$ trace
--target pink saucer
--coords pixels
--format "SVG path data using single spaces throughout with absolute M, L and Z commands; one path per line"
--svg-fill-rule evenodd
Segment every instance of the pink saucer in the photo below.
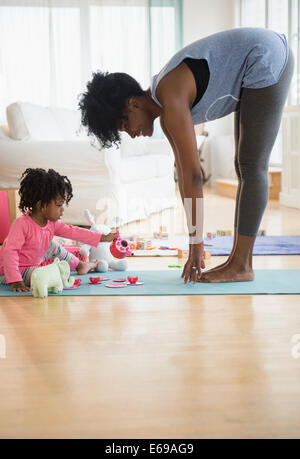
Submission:
M 113 279 L 113 282 L 124 282 L 128 280 L 125 278 L 119 278 L 117 279 Z
M 141 285 L 145 283 L 142 281 L 138 281 L 134 283 L 127 282 L 127 285 L 134 285 L 132 286 L 137 285 Z
M 103 277 L 101 276 L 99 277 L 100 281 L 104 281 L 109 280 L 111 279 L 108 277 Z
M 105 285 L 105 287 L 114 288 L 120 288 L 127 287 L 127 283 L 108 283 L 103 285 Z
M 77 278 L 74 281 L 74 283 L 72 287 L 67 287 L 64 289 L 75 289 L 80 287 L 81 285 L 81 279 Z

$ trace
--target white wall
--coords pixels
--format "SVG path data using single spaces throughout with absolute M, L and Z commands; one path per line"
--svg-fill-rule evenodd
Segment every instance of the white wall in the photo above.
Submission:
M 234 27 L 235 17 L 235 0 L 183 0 L 183 44 L 184 46 L 192 42 L 211 34 Z
M 211 34 L 224 30 L 232 28 L 235 26 L 236 5 L 236 0 L 183 0 L 183 46 Z M 233 114 L 218 120 L 206 124 L 206 128 L 211 135 L 225 135 L 233 133 Z

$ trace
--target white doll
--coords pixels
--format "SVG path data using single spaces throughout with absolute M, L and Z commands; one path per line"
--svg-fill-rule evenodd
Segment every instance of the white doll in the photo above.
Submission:
M 99 260 L 98 267 L 97 265 L 96 271 L 102 273 L 107 272 L 109 268 L 113 270 L 121 271 L 125 271 L 128 267 L 128 263 L 126 259 L 118 259 L 114 258 L 110 251 L 110 246 L 111 242 L 100 242 L 97 247 L 93 247 L 89 245 L 82 246 L 80 250 L 80 254 L 85 255 L 89 255 L 89 260 Z M 87 208 L 84 213 L 87 219 L 91 226 L 90 229 L 99 233 L 106 235 L 110 233 L 110 229 L 108 226 L 101 224 L 96 224 L 94 218 L 91 214 Z

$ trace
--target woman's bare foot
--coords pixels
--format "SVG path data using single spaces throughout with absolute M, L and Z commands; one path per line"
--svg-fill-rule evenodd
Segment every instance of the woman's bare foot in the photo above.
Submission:
M 233 263 L 229 263 L 221 268 L 217 270 L 213 271 L 209 271 L 202 273 L 201 277 L 197 282 L 208 283 L 215 283 L 236 282 L 242 282 L 253 281 L 255 277 L 253 270 L 250 266 L 246 267 L 239 266 Z
M 234 237 L 232 249 L 230 254 L 227 260 L 226 260 L 222 263 L 221 264 L 214 267 L 207 271 L 208 272 L 212 272 L 220 269 L 228 265 L 234 255 L 237 243 L 237 238 L 238 240 L 237 234 L 237 230 L 234 230 Z
M 95 270 L 98 264 L 99 260 L 97 260 L 93 262 L 87 262 L 79 261 L 79 263 L 76 269 L 77 273 L 80 275 L 82 275 L 94 270 Z

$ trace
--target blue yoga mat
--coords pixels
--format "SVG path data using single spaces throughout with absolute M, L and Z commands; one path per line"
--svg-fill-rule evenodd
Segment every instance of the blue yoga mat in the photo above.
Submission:
M 300 236 L 257 236 L 254 247 L 253 255 L 295 255 L 300 254 Z M 210 240 L 205 240 L 205 242 L 213 244 L 213 246 L 206 248 L 211 250 L 211 255 L 229 255 L 231 251 L 233 243 L 233 236 L 221 236 Z
M 244 295 L 267 294 L 300 294 L 300 270 L 255 270 L 255 280 L 251 282 L 245 282 L 210 284 L 201 283 L 191 284 L 184 284 L 181 278 L 181 269 L 174 269 L 170 268 L 169 270 L 156 270 L 128 272 L 124 273 L 108 272 L 110 280 L 106 281 L 99 285 L 92 285 L 88 284 L 90 274 L 82 276 L 76 276 L 82 279 L 81 287 L 77 289 L 64 289 L 60 295 L 67 296 L 113 296 L 117 295 L 121 296 L 156 295 Z M 120 275 L 125 277 L 129 275 L 138 275 L 139 280 L 145 281 L 143 285 L 129 286 L 122 288 L 114 289 L 105 287 L 105 283 L 113 280 L 120 277 Z M 11 291 L 11 286 L 7 285 L 0 285 L 0 296 L 32 296 L 31 292 L 25 293 L 15 293 Z M 48 296 L 58 296 L 53 293 Z

